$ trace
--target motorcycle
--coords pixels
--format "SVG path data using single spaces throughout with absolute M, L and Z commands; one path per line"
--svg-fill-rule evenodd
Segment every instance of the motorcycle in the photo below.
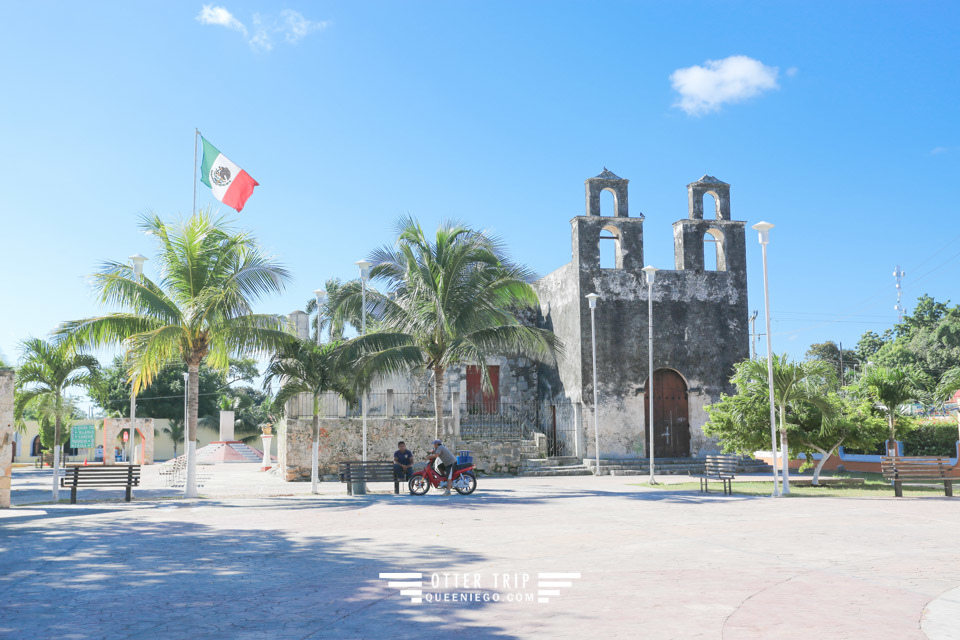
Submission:
M 441 475 L 435 468 L 434 463 L 430 462 L 423 470 L 415 472 L 408 483 L 410 493 L 414 495 L 425 495 L 431 487 L 439 489 L 448 479 L 446 475 Z M 469 495 L 475 491 L 477 484 L 475 465 L 471 464 L 457 464 L 454 468 L 451 487 L 461 495 Z

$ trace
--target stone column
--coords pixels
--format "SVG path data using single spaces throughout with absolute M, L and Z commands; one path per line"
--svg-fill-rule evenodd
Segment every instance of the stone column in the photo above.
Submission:
M 386 402 L 385 413 L 386 417 L 393 417 L 395 410 L 395 397 L 393 389 L 386 389 Z
M 219 435 L 219 440 L 223 442 L 228 442 L 235 441 L 235 411 L 220 410 Z
M 12 467 L 13 425 L 14 383 L 15 376 L 13 369 L 0 369 L 0 508 L 10 508 L 11 477 Z

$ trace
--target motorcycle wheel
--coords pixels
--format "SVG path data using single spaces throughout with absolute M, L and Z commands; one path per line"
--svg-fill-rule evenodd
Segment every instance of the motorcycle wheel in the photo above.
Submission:
M 409 490 L 412 495 L 425 495 L 430 489 L 430 482 L 422 475 L 414 475 L 410 480 L 408 484 Z
M 473 473 L 464 473 L 454 481 L 454 487 L 457 492 L 462 495 L 468 495 L 474 492 L 477 486 L 477 480 Z

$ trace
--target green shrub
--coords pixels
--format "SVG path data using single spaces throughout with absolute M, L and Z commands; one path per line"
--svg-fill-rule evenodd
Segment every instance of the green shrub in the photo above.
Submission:
M 928 423 L 921 423 L 904 437 L 904 456 L 922 456 L 926 455 L 941 456 L 956 456 L 956 443 L 958 439 L 958 428 L 956 424 L 944 423 Z

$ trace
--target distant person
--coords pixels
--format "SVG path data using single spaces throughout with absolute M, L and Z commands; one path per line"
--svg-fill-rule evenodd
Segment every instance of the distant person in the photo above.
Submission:
M 408 482 L 412 477 L 413 453 L 406 448 L 405 442 L 399 441 L 397 450 L 394 454 L 394 477 L 401 478 Z
M 432 462 L 439 459 L 437 467 L 438 472 L 442 475 L 447 476 L 447 480 L 444 484 L 444 495 L 450 495 L 450 485 L 452 481 L 452 476 L 456 463 L 456 458 L 449 449 L 445 447 L 440 439 L 435 439 L 433 442 L 434 449 L 432 453 L 428 455 L 428 459 Z

